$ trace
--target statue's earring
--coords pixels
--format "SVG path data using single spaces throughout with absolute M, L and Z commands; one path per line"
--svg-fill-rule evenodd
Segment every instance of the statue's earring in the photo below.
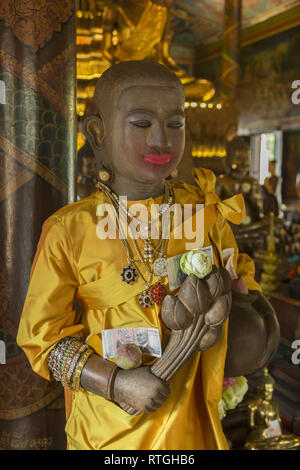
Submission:
M 170 176 L 173 178 L 176 178 L 178 175 L 178 169 L 176 168 L 171 172 Z
M 111 174 L 107 169 L 103 168 L 98 173 L 98 174 L 100 181 L 105 183 L 109 181 L 111 178 Z

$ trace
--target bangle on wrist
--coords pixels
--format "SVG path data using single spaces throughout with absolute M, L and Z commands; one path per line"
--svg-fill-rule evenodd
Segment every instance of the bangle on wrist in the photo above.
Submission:
M 63 387 L 69 389 L 73 389 L 73 375 L 77 368 L 83 362 L 83 355 L 87 350 L 92 351 L 87 344 L 83 344 L 77 337 L 65 337 L 57 343 L 57 344 L 50 352 L 48 358 L 48 364 L 49 368 L 52 373 L 55 380 L 60 381 Z
M 80 388 L 80 378 L 83 368 L 85 365 L 88 359 L 94 352 L 92 349 L 88 348 L 85 352 L 83 352 L 76 366 L 76 367 L 72 380 L 71 389 L 74 391 L 78 391 Z

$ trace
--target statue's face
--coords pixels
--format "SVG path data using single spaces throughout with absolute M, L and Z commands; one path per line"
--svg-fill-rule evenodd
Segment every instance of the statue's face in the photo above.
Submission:
M 143 331 L 144 330 L 139 330 L 136 334 L 136 335 L 139 345 L 146 345 L 148 341 L 148 336 L 147 332 Z
M 263 386 L 258 387 L 258 394 L 264 399 L 268 401 L 269 401 L 272 399 L 273 393 L 273 386 L 270 384 L 266 384 Z
M 230 171 L 233 178 L 241 179 L 248 175 L 250 167 L 249 164 L 249 150 L 243 149 L 239 150 L 236 150 L 234 154 L 235 155 L 230 156 L 228 163 L 230 167 Z
M 264 398 L 268 401 L 270 401 L 272 398 L 272 394 L 273 394 L 271 390 L 269 389 L 265 389 L 264 392 Z
M 153 183 L 166 178 L 176 167 L 181 159 L 184 150 L 185 138 L 185 129 L 184 106 L 183 98 L 176 87 L 168 86 L 141 86 L 128 87 L 122 92 L 109 121 L 109 128 L 105 140 L 106 157 L 116 177 L 121 176 L 130 182 Z

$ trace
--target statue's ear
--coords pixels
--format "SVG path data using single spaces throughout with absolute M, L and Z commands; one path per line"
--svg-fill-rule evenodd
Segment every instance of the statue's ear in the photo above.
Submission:
M 92 115 L 87 117 L 84 121 L 83 125 L 83 129 L 84 133 L 93 149 L 96 150 L 100 150 L 102 149 L 105 136 L 104 126 L 102 118 L 99 116 Z

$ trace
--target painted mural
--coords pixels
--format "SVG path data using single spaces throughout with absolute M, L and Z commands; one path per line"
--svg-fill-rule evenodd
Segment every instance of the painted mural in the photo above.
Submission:
M 174 9 L 174 16 L 172 20 L 172 27 L 175 32 L 174 43 L 189 46 L 197 46 L 201 45 L 205 42 L 214 41 L 221 38 L 223 29 L 223 15 L 225 0 L 175 0 Z M 295 2 L 288 0 L 243 0 L 242 19 L 243 27 L 246 27 L 249 23 L 254 24 L 261 21 L 267 15 L 275 15 L 281 12 Z
M 293 93 L 292 84 L 295 80 L 300 80 L 300 64 L 299 60 L 300 38 L 300 27 L 297 27 L 253 44 L 243 48 L 241 58 L 240 104 L 240 122 L 242 127 L 255 127 L 255 122 L 268 125 L 273 128 L 280 127 L 293 127 L 300 117 L 300 106 L 293 103 L 291 97 Z
M 293 104 L 291 97 L 293 93 L 292 84 L 294 80 L 300 80 L 300 64 L 299 60 L 300 40 L 300 27 L 296 27 L 242 48 L 240 61 L 241 67 L 241 73 L 239 89 L 239 112 L 240 132 L 244 133 L 260 131 L 267 127 L 274 129 L 279 128 L 292 128 L 299 125 L 300 119 L 300 105 Z M 221 90 L 221 74 L 222 62 L 221 57 L 217 56 L 207 61 L 196 64 L 195 75 L 209 79 L 213 82 L 217 90 Z

